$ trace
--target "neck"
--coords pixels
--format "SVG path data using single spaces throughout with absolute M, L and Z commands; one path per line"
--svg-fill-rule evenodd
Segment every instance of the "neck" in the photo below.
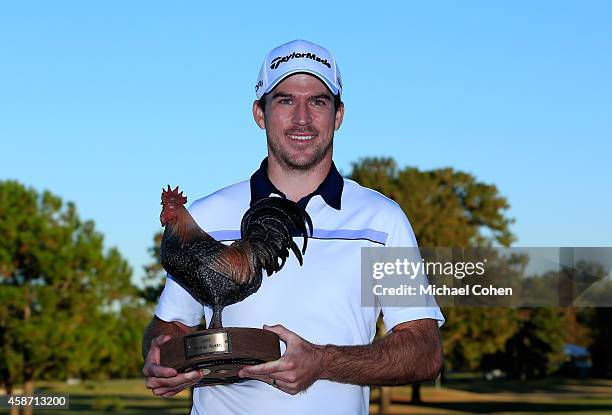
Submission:
M 296 202 L 315 191 L 324 180 L 329 173 L 332 163 L 331 157 L 326 157 L 317 164 L 306 170 L 293 169 L 285 166 L 275 160 L 271 154 L 269 154 L 267 172 L 269 178 L 276 188 L 283 192 L 290 200 Z
M 203 231 L 201 229 L 189 213 L 185 207 L 181 205 L 182 206 L 176 208 L 176 218 L 174 222 L 171 226 L 171 230 L 172 234 L 176 235 L 180 242 L 182 244 L 190 242 L 207 234 Z

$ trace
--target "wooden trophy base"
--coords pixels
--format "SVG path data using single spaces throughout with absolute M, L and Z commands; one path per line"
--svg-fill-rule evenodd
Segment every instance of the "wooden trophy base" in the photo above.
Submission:
M 185 372 L 196 369 L 202 370 L 205 374 L 196 386 L 204 386 L 235 383 L 248 379 L 239 378 L 238 373 L 241 368 L 248 365 L 255 365 L 280 358 L 280 340 L 277 334 L 267 330 L 252 328 L 233 328 L 207 329 L 184 336 L 171 339 L 160 347 L 160 365 L 167 367 L 171 367 L 180 372 Z

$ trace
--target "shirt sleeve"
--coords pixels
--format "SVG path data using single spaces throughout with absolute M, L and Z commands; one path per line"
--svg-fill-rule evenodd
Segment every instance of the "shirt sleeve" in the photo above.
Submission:
M 184 288 L 174 281 L 168 273 L 165 285 L 155 310 L 155 315 L 162 320 L 169 322 L 172 321 L 177 321 L 191 327 L 199 325 L 204 314 L 204 307 L 189 294 Z
M 438 325 L 441 327 L 445 320 L 443 315 L 433 296 L 431 295 L 423 299 L 425 306 L 406 306 L 402 307 L 396 306 L 390 307 L 383 304 L 382 308 L 384 324 L 389 331 L 398 324 L 409 321 L 428 318 L 438 321 Z M 402 247 L 417 248 L 418 246 L 414 232 L 406 216 L 398 205 L 390 221 L 387 239 L 385 247 Z M 426 273 L 422 272 L 416 278 L 416 282 L 421 285 L 425 286 L 429 285 Z

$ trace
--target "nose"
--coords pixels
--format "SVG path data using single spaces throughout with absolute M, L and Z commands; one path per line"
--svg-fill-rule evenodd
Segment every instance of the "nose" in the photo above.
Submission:
M 299 102 L 294 106 L 293 119 L 293 123 L 300 125 L 309 125 L 312 121 L 312 116 L 310 108 L 307 102 Z

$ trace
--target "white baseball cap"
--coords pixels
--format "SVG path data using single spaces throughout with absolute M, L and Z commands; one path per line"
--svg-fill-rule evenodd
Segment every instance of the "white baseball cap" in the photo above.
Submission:
M 335 95 L 341 95 L 342 85 L 340 73 L 335 60 L 330 51 L 320 46 L 304 40 L 295 40 L 272 49 L 267 55 L 261 67 L 255 89 L 257 100 L 269 92 L 279 83 L 288 76 L 297 73 L 308 73 L 320 78 Z

